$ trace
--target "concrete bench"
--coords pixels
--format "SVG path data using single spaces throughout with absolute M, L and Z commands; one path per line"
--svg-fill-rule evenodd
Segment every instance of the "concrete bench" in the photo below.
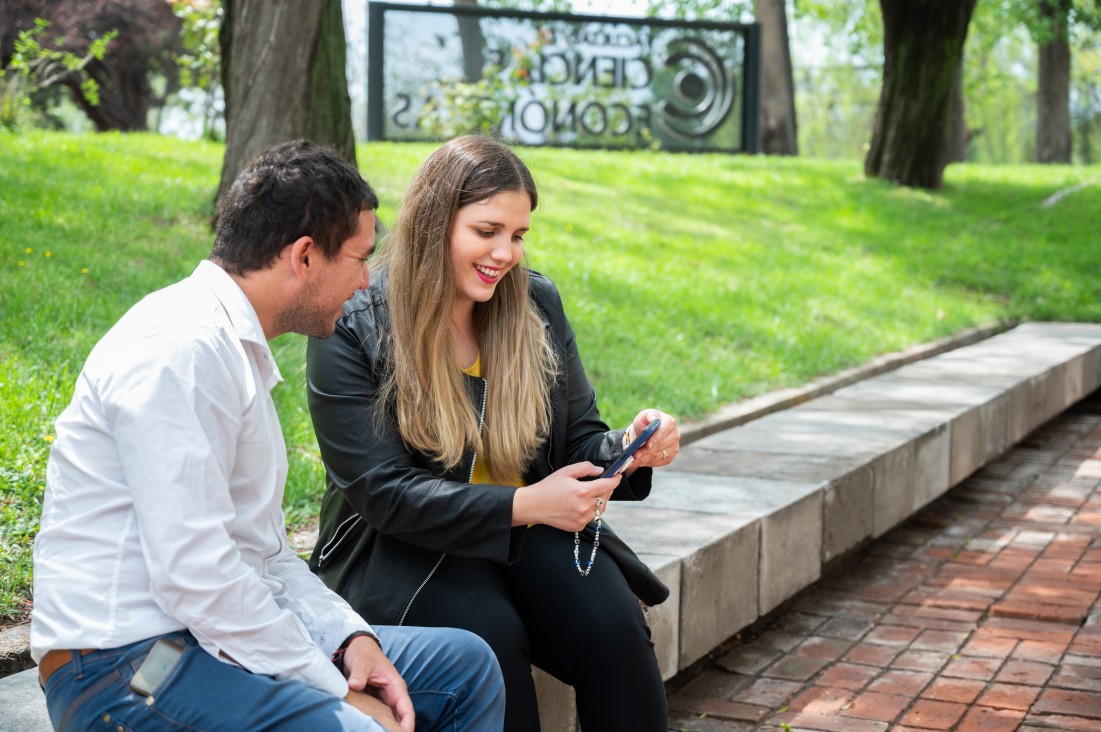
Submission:
M 1101 386 L 1101 324 L 1027 323 L 988 339 L 859 382 L 791 408 L 712 435 L 686 446 L 672 467 L 657 473 L 651 497 L 641 504 L 611 503 L 607 512 L 609 521 L 674 591 L 666 603 L 651 610 L 649 617 L 662 673 L 667 680 L 818 579 L 826 565 L 865 542 L 885 533 L 1025 437 L 1028 433 Z M 571 689 L 543 674 L 536 673 L 546 732 L 571 732 L 576 729 Z
M 1101 324 L 1027 323 L 994 337 L 869 378 L 799 405 L 711 435 L 686 446 L 672 468 L 657 472 L 652 496 L 642 504 L 614 503 L 608 507 L 608 520 L 673 590 L 668 601 L 648 613 L 662 674 L 667 680 L 818 579 L 826 565 L 899 523 L 1101 385 Z M 16 722 L 6 710 L 0 730 L 49 730 L 33 669 L 0 681 L 0 707 L 23 716 Z M 544 732 L 572 732 L 577 729 L 571 689 L 535 670 Z

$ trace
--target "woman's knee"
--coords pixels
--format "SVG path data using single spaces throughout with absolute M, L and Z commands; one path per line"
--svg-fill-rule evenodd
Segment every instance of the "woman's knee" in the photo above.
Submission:
M 610 663 L 619 666 L 638 664 L 653 657 L 654 652 L 650 631 L 639 611 L 628 609 L 615 615 L 611 614 L 604 615 L 590 625 L 583 624 L 574 627 L 571 632 L 574 639 L 569 643 L 576 648 L 579 655 L 589 657 L 594 664 Z

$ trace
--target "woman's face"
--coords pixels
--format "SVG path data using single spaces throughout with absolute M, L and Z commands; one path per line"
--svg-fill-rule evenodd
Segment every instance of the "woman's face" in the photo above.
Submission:
M 523 236 L 529 230 L 531 201 L 529 195 L 523 191 L 506 191 L 482 201 L 469 204 L 457 210 L 451 231 L 450 248 L 457 303 L 487 302 L 493 295 L 497 284 L 506 273 L 521 260 L 524 252 Z

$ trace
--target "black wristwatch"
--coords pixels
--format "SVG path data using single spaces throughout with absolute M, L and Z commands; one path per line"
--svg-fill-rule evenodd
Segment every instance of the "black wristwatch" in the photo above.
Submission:
M 359 630 L 354 632 L 347 637 L 339 647 L 335 650 L 331 656 L 331 660 L 337 668 L 343 671 L 343 664 L 344 656 L 348 647 L 352 641 L 361 636 L 366 636 L 372 639 L 381 647 L 381 642 L 375 634 L 368 631 Z

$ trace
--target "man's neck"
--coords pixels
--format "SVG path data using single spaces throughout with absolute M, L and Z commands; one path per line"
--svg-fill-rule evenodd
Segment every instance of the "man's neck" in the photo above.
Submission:
M 280 297 L 275 296 L 275 289 L 271 274 L 272 270 L 256 270 L 241 275 L 228 272 L 219 259 L 211 257 L 210 261 L 223 269 L 240 288 L 252 307 L 262 328 L 265 338 L 269 341 L 285 332 L 277 328 Z

